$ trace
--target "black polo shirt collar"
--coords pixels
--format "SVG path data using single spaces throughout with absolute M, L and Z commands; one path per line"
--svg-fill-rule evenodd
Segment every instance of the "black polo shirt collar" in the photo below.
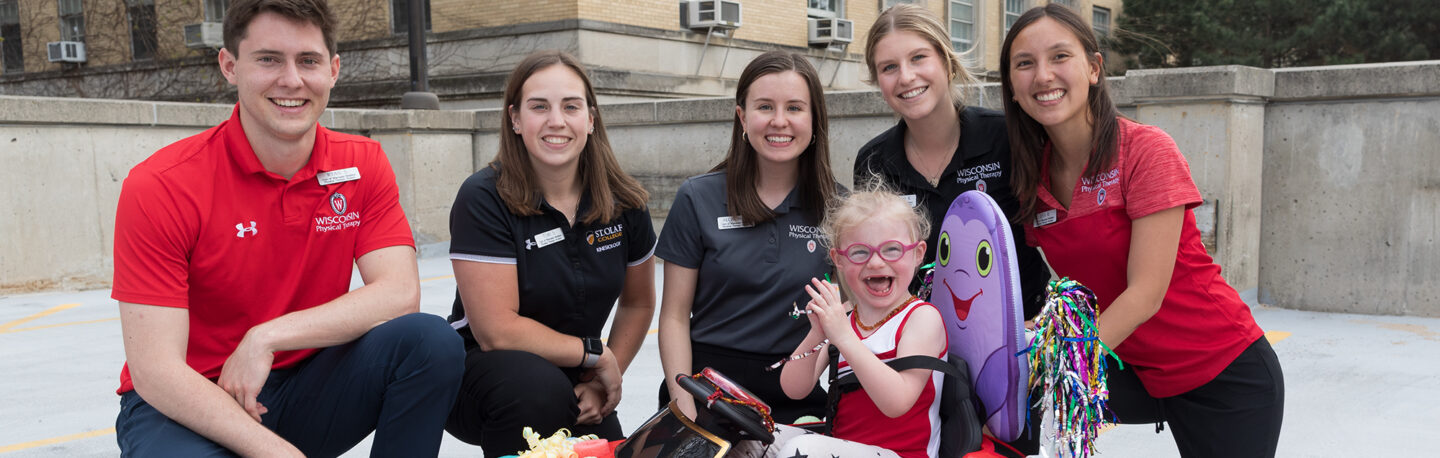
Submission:
M 941 195 L 939 188 L 946 186 L 946 178 L 961 169 L 967 161 L 984 155 L 988 150 L 987 139 L 972 135 L 962 135 L 954 155 L 946 166 L 940 180 L 938 187 L 929 183 L 921 174 L 908 164 L 905 154 L 904 136 L 908 129 L 907 123 L 902 119 L 897 121 L 896 125 L 883 134 L 884 138 L 872 147 L 877 151 L 876 161 L 871 162 L 880 168 L 879 172 L 891 182 L 899 185 L 906 190 L 921 191 L 936 195 Z M 976 121 L 978 115 L 975 109 L 962 109 L 959 115 L 961 130 Z

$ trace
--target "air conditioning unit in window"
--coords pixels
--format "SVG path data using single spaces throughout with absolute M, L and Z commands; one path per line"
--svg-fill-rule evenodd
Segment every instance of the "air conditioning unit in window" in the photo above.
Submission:
M 849 43 L 853 41 L 853 22 L 845 19 L 831 18 L 809 18 L 809 45 L 829 45 L 839 43 Z
M 65 62 L 82 63 L 86 62 L 85 44 L 82 42 L 68 41 L 47 42 L 47 53 L 49 62 Z
M 217 49 L 223 46 L 223 24 L 218 22 L 203 22 L 184 25 L 183 30 L 186 46 L 190 48 L 208 48 Z
M 682 27 L 690 29 L 706 29 L 710 28 L 725 29 L 732 29 L 740 27 L 742 14 L 740 2 L 732 0 L 683 0 L 680 5 L 680 18 Z

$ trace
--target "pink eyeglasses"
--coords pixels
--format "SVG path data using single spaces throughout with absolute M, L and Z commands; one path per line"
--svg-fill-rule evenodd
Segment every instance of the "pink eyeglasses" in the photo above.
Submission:
M 877 247 L 862 243 L 855 243 L 847 247 L 841 254 L 854 264 L 862 265 L 868 262 L 874 254 L 878 253 L 881 259 L 888 262 L 899 261 L 904 254 L 918 246 L 919 242 L 907 245 L 895 240 L 890 240 L 882 243 Z

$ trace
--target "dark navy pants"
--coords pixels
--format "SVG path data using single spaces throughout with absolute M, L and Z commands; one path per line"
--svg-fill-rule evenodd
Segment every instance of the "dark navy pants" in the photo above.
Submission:
M 334 457 L 345 452 L 375 431 L 371 457 L 437 456 L 444 422 L 452 406 L 463 369 L 463 346 L 457 334 L 438 316 L 419 313 L 399 317 L 374 328 L 354 342 L 326 348 L 296 366 L 271 372 L 257 400 L 269 410 L 261 417 L 262 423 L 309 456 Z M 133 390 L 122 395 L 120 413 L 116 420 L 117 440 L 123 456 L 180 456 L 191 457 L 236 456 L 229 451 L 159 413 Z

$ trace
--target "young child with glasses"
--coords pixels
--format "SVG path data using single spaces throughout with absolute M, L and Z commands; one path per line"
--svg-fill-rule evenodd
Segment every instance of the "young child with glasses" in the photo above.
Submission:
M 811 434 L 789 437 L 781 430 L 772 452 L 784 457 L 794 453 L 812 456 L 882 456 L 916 457 L 937 456 L 940 439 L 939 396 L 943 374 L 926 369 L 894 370 L 885 362 L 910 355 L 925 355 L 943 359 L 948 345 L 941 315 L 934 306 L 911 295 L 907 288 L 924 258 L 930 222 L 899 195 L 885 190 L 870 190 L 852 193 L 831 207 L 823 221 L 821 231 L 849 302 L 841 300 L 840 286 L 814 278 L 805 291 L 813 298 L 804 308 L 811 328 L 783 369 L 780 382 L 788 397 L 807 396 L 829 364 L 823 341 L 838 348 L 840 377 L 854 372 L 862 389 L 841 395 L 833 419 L 833 437 Z

